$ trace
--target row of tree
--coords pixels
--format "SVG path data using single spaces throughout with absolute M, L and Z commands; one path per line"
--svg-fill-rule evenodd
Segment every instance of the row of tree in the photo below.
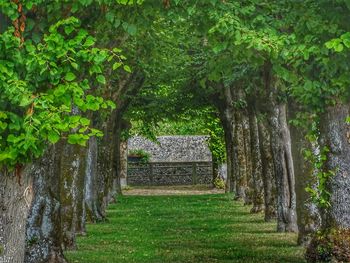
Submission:
M 205 1 L 167 0 L 163 1 L 119 0 L 77 0 L 73 1 L 16 0 L 1 3 L 0 68 L 0 206 L 3 212 L 0 216 L 0 259 L 17 262 L 65 262 L 62 249 L 75 247 L 75 236 L 85 232 L 85 222 L 104 219 L 106 207 L 118 191 L 121 168 L 120 147 L 132 120 L 142 121 L 144 133 L 149 133 L 159 120 L 173 120 L 180 114 L 196 116 L 210 115 L 205 126 L 212 136 L 212 149 L 218 162 L 223 161 L 219 118 L 223 127 L 228 169 L 228 189 L 247 204 L 253 204 L 252 212 L 264 211 L 266 220 L 277 218 L 277 231 L 300 231 L 300 242 L 309 241 L 307 257 L 310 262 L 335 260 L 349 262 L 350 192 L 349 161 L 349 91 L 348 60 L 350 43 L 348 5 L 344 0 L 293 1 L 229 1 L 215 0 Z
M 309 245 L 306 256 L 310 262 L 332 260 L 349 261 L 349 177 L 348 157 L 349 145 L 349 87 L 348 64 L 349 30 L 344 16 L 349 9 L 347 1 L 308 1 L 303 5 L 286 1 L 271 2 L 251 1 L 210 1 L 195 3 L 188 1 L 175 1 L 166 14 L 167 20 L 166 36 L 173 36 L 170 45 L 162 44 L 162 50 L 172 50 L 160 55 L 164 61 L 161 65 L 157 56 L 156 66 L 149 64 L 160 76 L 154 74 L 147 81 L 148 89 L 132 102 L 132 112 L 140 115 L 148 124 L 169 115 L 183 112 L 195 116 L 194 112 L 205 112 L 206 107 L 215 107 L 225 133 L 226 152 L 228 167 L 228 177 L 227 190 L 235 193 L 236 198 L 253 205 L 252 212 L 264 211 L 266 220 L 277 218 L 277 231 L 299 231 L 299 242 Z M 164 69 L 165 73 L 158 71 Z

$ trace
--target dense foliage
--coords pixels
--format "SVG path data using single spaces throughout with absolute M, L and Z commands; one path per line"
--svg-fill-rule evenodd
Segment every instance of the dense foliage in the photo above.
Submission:
M 103 9 L 117 5 L 131 5 L 134 1 L 124 1 L 106 1 L 102 3 L 98 1 L 52 1 L 48 5 L 47 1 L 5 1 L 0 4 L 1 11 L 4 15 L 1 28 L 4 32 L 0 35 L 1 59 L 0 132 L 0 163 L 9 167 L 26 163 L 42 155 L 48 142 L 55 143 L 61 138 L 67 138 L 69 143 L 85 145 L 90 136 L 102 136 L 100 131 L 93 128 L 86 112 L 93 111 L 102 111 L 115 108 L 115 104 L 106 95 L 112 87 L 107 83 L 106 76 L 111 73 L 110 69 L 117 70 L 122 66 L 127 73 L 131 71 L 130 67 L 124 63 L 125 58 L 118 47 L 109 45 L 105 48 L 106 43 L 97 40 L 91 27 L 95 21 L 90 21 L 89 25 L 84 23 L 87 16 L 83 10 L 99 8 L 106 16 L 99 20 L 99 26 L 113 22 L 116 27 L 114 13 L 107 12 Z M 123 26 L 124 30 L 132 34 L 135 27 L 125 22 Z M 138 5 L 143 1 L 137 1 Z
M 210 135 L 209 143 L 216 162 L 228 162 L 229 180 L 227 186 L 248 204 L 253 202 L 258 212 L 269 194 L 274 194 L 273 183 L 277 191 L 277 217 L 281 231 L 297 231 L 294 167 L 312 167 L 298 177 L 313 175 L 307 190 L 321 215 L 323 228 L 340 228 L 349 226 L 346 203 L 341 197 L 348 189 L 349 160 L 350 84 L 349 66 L 350 30 L 349 2 L 345 0 L 266 1 L 256 0 L 208 0 L 204 1 L 182 0 L 52 0 L 14 0 L 0 2 L 0 167 L 21 170 L 23 165 L 41 157 L 45 150 L 62 139 L 71 144 L 85 145 L 92 136 L 103 137 L 101 130 L 116 134 L 112 142 L 118 148 L 121 130 L 125 138 L 134 132 L 153 137 L 166 133 L 201 133 Z M 110 155 L 114 169 L 119 166 L 118 149 L 113 149 Z M 298 145 L 292 143 L 290 129 L 297 126 L 295 134 Z M 300 163 L 293 165 L 293 158 L 303 154 L 306 160 L 296 158 Z M 315 251 L 321 241 L 316 238 Z

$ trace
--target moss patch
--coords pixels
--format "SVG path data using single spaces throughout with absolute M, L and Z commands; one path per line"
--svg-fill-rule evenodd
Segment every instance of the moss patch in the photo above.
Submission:
M 319 231 L 314 235 L 306 252 L 306 257 L 309 262 L 350 262 L 350 230 L 340 229 L 329 229 L 326 231 Z

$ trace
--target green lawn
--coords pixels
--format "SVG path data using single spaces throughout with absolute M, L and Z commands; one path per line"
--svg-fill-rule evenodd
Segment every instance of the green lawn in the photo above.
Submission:
M 67 258 L 72 262 L 88 263 L 123 262 L 155 263 L 184 262 L 198 263 L 207 262 L 256 262 L 277 263 L 292 262 L 299 263 L 303 262 L 303 249 L 296 245 L 296 234 L 275 233 L 275 223 L 264 223 L 262 214 L 256 215 L 249 214 L 249 207 L 244 207 L 241 203 L 233 201 L 230 195 L 218 194 L 217 195 L 179 196 L 126 196 L 120 197 L 117 204 L 111 205 L 108 211 L 108 222 L 88 225 L 88 236 L 78 238 L 78 251 L 71 251 L 66 253 Z

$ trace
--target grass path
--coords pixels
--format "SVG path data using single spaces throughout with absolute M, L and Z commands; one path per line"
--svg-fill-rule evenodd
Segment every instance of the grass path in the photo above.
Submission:
M 78 238 L 78 251 L 72 251 L 65 253 L 71 263 L 127 263 L 131 262 L 146 263 L 161 263 L 176 262 L 180 263 L 229 262 L 262 262 L 271 263 L 304 262 L 302 248 L 296 246 L 296 234 L 275 233 L 275 223 L 264 223 L 262 214 L 256 215 L 249 214 L 249 209 L 238 202 L 232 201 L 230 195 L 221 194 L 182 196 L 124 196 L 120 197 L 117 204 L 111 205 L 108 211 L 108 222 L 88 225 L 88 236 Z

